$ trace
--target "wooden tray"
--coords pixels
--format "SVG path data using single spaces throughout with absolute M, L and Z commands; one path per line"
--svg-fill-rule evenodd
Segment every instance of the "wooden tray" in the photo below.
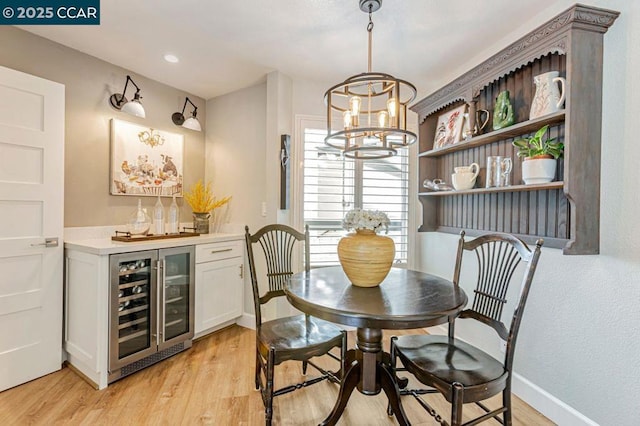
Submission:
M 199 236 L 200 234 L 196 232 L 181 232 L 177 234 L 163 234 L 157 235 L 149 234 L 147 235 L 133 236 L 125 232 L 119 232 L 125 235 L 118 235 L 110 237 L 113 241 L 124 242 L 130 242 L 145 241 L 165 239 L 172 239 L 177 238 Z

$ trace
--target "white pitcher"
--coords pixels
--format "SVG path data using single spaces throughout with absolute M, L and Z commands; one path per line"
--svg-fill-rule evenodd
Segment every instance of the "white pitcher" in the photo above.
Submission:
M 566 82 L 565 78 L 559 76 L 559 71 L 553 71 L 541 74 L 534 77 L 534 82 L 536 86 L 536 91 L 532 102 L 529 119 L 532 119 L 556 112 L 562 107 L 565 99 L 565 88 Z M 559 81 L 560 87 L 557 85 Z

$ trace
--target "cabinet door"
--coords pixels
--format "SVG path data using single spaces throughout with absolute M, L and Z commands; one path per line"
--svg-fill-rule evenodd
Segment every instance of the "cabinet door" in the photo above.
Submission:
M 242 315 L 243 277 L 243 257 L 238 257 L 217 261 L 196 264 L 196 311 L 195 328 L 196 338 L 205 332 L 227 321 L 237 318 Z
M 109 349 L 110 353 L 109 370 L 113 371 L 126 365 L 150 355 L 157 350 L 155 322 L 156 322 L 155 296 L 156 268 L 157 254 L 155 250 L 110 256 L 110 263 L 110 331 L 110 340 Z
M 159 272 L 161 276 L 158 282 L 159 312 L 158 318 L 159 340 L 158 349 L 162 350 L 179 342 L 193 337 L 194 303 L 194 279 L 195 251 L 193 246 L 187 246 L 160 250 L 159 261 Z

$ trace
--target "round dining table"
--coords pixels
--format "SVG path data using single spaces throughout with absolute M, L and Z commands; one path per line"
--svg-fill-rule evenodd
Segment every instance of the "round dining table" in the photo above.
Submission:
M 331 266 L 294 274 L 285 285 L 285 294 L 291 304 L 304 313 L 335 323 L 357 327 L 355 348 L 348 350 L 338 398 L 332 411 L 321 425 L 335 425 L 342 414 L 354 389 L 366 395 L 375 395 L 384 390 L 396 418 L 401 425 L 410 425 L 400 401 L 400 392 L 397 379 L 390 369 L 390 355 L 382 348 L 382 329 L 414 329 L 433 326 L 447 322 L 449 316 L 454 316 L 462 310 L 467 302 L 467 297 L 463 290 L 448 280 L 429 274 L 401 268 L 393 268 L 379 286 L 366 288 L 352 285 L 340 266 Z

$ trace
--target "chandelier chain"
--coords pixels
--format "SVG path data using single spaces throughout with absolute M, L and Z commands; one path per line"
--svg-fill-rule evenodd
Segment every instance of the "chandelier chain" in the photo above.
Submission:
M 369 22 L 367 26 L 368 38 L 368 72 L 370 73 L 372 70 L 372 33 L 374 25 L 372 19 L 372 4 L 369 4 Z

